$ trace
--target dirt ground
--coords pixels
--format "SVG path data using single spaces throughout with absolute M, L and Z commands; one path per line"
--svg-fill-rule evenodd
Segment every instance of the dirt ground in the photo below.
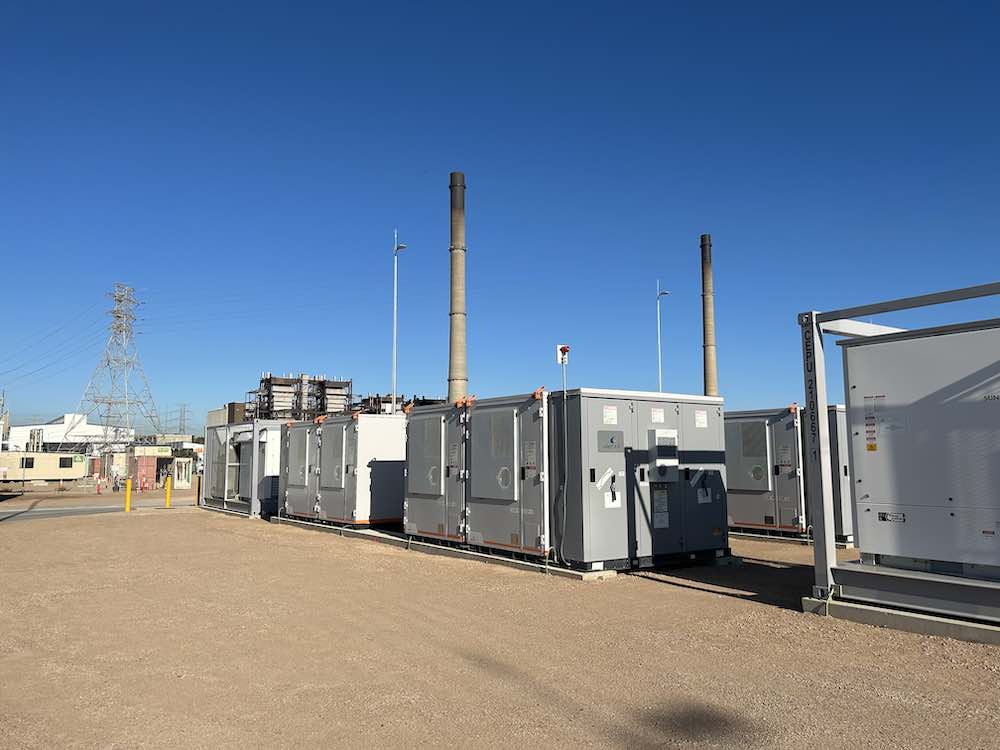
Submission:
M 583 583 L 188 508 L 0 522 L 0 748 L 100 747 L 509 746 L 565 747 L 1000 748 L 1000 648 L 879 629 L 798 613 L 798 598 L 810 583 L 809 548 L 766 542 L 734 542 L 747 564 L 734 568 L 701 568 Z

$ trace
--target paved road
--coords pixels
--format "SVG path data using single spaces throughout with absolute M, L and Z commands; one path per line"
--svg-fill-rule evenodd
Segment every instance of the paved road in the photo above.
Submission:
M 20 509 L 5 511 L 0 510 L 0 522 L 46 518 L 114 512 L 123 510 L 119 504 L 115 506 L 86 506 L 55 508 Z
M 0 523 L 10 521 L 49 518 L 57 518 L 69 516 L 97 514 L 102 513 L 123 512 L 123 506 L 119 505 L 109 505 L 95 506 L 91 505 L 47 508 L 22 508 L 6 510 L 0 508 Z M 176 507 L 190 506 L 190 503 L 176 504 Z M 142 509 L 144 506 L 137 506 L 137 510 Z

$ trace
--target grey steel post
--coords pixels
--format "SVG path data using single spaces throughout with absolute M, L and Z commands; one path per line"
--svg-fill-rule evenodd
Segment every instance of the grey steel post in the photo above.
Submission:
M 398 273 L 398 254 L 408 246 L 398 243 L 398 230 L 394 230 L 393 253 L 393 304 L 392 327 L 392 347 L 391 402 L 391 413 L 395 415 L 397 398 L 396 392 L 397 382 L 397 309 Z
M 657 279 L 656 313 L 657 321 L 657 353 L 658 375 L 658 391 L 663 393 L 662 370 L 661 324 L 660 303 L 662 297 L 670 294 L 670 292 L 665 290 L 661 290 L 659 284 L 659 279 Z
M 833 585 L 832 568 L 837 564 L 836 553 L 832 480 L 830 458 L 830 438 L 827 414 L 827 392 L 823 335 L 816 311 L 800 313 L 798 319 L 802 334 L 803 367 L 806 408 L 806 425 L 803 454 L 806 465 L 806 492 L 810 515 L 814 545 L 815 582 L 813 596 L 823 599 L 831 596 Z
M 451 220 L 450 267 L 451 288 L 450 293 L 450 314 L 448 401 L 452 403 L 468 395 L 467 349 L 466 332 L 467 315 L 466 310 L 466 265 L 465 214 L 464 202 L 465 192 L 465 180 L 463 172 L 451 172 L 450 177 Z
M 712 266 L 712 246 L 710 234 L 702 234 L 700 240 L 702 276 L 703 328 L 704 394 L 708 396 L 718 396 L 717 364 L 714 310 L 714 288 Z

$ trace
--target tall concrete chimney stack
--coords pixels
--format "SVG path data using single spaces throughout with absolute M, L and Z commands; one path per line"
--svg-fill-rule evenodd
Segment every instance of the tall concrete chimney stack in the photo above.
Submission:
M 467 347 L 466 332 L 467 315 L 466 310 L 466 274 L 465 270 L 466 252 L 465 221 L 465 178 L 463 172 L 451 172 L 450 178 L 451 226 L 450 257 L 450 315 L 448 401 L 452 403 L 468 395 Z
M 704 396 L 718 396 L 716 344 L 714 312 L 714 293 L 712 263 L 712 246 L 710 234 L 702 234 L 700 240 L 701 253 L 703 320 Z

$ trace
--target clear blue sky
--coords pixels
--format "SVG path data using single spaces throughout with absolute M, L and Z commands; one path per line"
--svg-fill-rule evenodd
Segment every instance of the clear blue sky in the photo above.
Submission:
M 570 342 L 573 385 L 650 389 L 656 386 L 654 295 L 657 276 L 673 294 L 663 306 L 666 389 L 701 392 L 698 235 L 709 231 L 714 237 L 721 389 L 732 409 L 802 401 L 796 313 L 980 283 L 1000 278 L 1000 67 L 998 10 L 989 3 L 842 4 L 806 9 L 799 3 L 507 3 L 481 4 L 188 3 L 176 2 L 6 3 L 0 11 L 0 212 L 5 330 L 0 379 L 15 421 L 73 410 L 101 351 L 102 297 L 116 280 L 132 284 L 145 301 L 138 343 L 160 412 L 187 401 L 200 422 L 206 409 L 243 396 L 264 369 L 351 376 L 358 391 L 388 390 L 390 377 L 391 239 L 394 225 L 410 248 L 401 259 L 400 387 L 407 393 L 443 394 L 447 369 L 448 172 L 467 172 L 470 390 L 483 397 L 558 385 L 553 345 Z M 885 320 L 912 324 L 998 315 L 997 301 L 983 301 L 933 315 L 922 313 Z

